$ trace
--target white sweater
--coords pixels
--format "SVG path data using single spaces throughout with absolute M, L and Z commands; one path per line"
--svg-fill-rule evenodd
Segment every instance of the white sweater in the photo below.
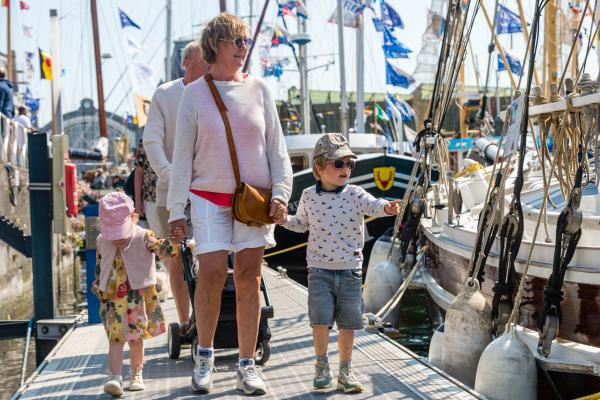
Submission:
M 377 199 L 359 186 L 353 185 L 347 185 L 333 192 L 327 192 L 320 190 L 319 184 L 306 188 L 301 195 L 297 211 L 295 216 L 288 216 L 287 221 L 281 226 L 296 232 L 310 231 L 307 249 L 307 266 L 332 270 L 361 269 L 363 260 L 362 249 L 364 245 L 364 226 L 363 219 L 365 215 L 377 217 L 389 215 L 383 210 L 388 203 L 385 199 Z
M 178 111 L 173 162 L 167 205 L 170 211 L 170 221 L 184 218 L 184 208 L 188 198 L 190 188 L 198 190 L 222 193 L 233 193 L 236 185 L 223 121 L 204 77 L 186 85 Z M 242 180 L 254 186 L 272 189 L 273 197 L 282 200 L 286 205 L 291 193 L 292 181 L 292 170 L 275 104 L 264 81 L 260 78 L 249 76 L 243 82 L 221 81 L 214 82 L 228 110 L 227 114 L 231 125 Z
M 144 129 L 143 138 L 144 148 L 146 152 L 150 165 L 158 177 L 156 188 L 156 202 L 158 206 L 166 206 L 169 180 L 172 160 L 176 129 L 176 123 L 177 111 L 184 89 L 183 79 L 182 78 L 161 84 L 156 90 L 153 96 L 148 114 L 146 125 Z

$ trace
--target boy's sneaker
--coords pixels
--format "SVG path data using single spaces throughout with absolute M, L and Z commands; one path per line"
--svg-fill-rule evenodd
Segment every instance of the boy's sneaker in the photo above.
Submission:
M 315 365 L 315 377 L 313 381 L 313 385 L 315 389 L 322 389 L 331 387 L 333 376 L 330 369 L 328 362 L 324 360 L 318 359 Z
M 122 384 L 122 377 L 119 375 L 110 375 L 104 387 L 104 392 L 108 394 L 116 397 L 120 397 L 124 395 Z
M 140 369 L 136 371 L 131 371 L 130 379 L 130 383 L 128 389 L 130 391 L 140 391 L 145 390 L 145 387 L 142 376 L 142 369 Z
M 214 356 L 209 353 L 205 354 L 202 350 L 198 350 L 195 360 L 195 365 L 193 370 L 192 383 L 192 389 L 197 392 L 209 393 L 212 389 L 212 376 L 214 369 Z
M 354 375 L 351 367 L 349 362 L 342 362 L 340 365 L 340 370 L 338 378 L 337 390 L 342 390 L 346 393 L 359 393 L 363 391 L 363 386 Z
M 241 360 L 237 372 L 237 382 L 236 386 L 237 390 L 243 391 L 247 395 L 262 395 L 266 393 L 266 385 L 260 374 L 260 369 L 255 365 L 254 360 Z

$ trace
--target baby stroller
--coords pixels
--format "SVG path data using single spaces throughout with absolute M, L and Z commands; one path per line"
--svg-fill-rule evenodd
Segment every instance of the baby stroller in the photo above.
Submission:
M 180 354 L 181 346 L 185 344 L 191 345 L 191 354 L 194 361 L 196 354 L 198 341 L 194 309 L 195 278 L 194 267 L 195 258 L 192 254 L 190 249 L 184 241 L 182 245 L 183 271 L 192 305 L 192 310 L 187 331 L 182 333 L 179 323 L 170 323 L 168 329 L 168 354 L 171 359 L 178 359 Z M 236 296 L 233 275 L 233 266 L 232 257 L 229 256 L 227 278 L 222 293 L 220 313 L 214 340 L 214 349 L 238 348 L 236 317 Z M 261 307 L 259 330 L 257 341 L 255 360 L 257 364 L 265 364 L 270 356 L 270 345 L 271 333 L 268 323 L 268 319 L 273 317 L 274 313 L 263 277 L 261 276 L 260 287 L 264 297 L 265 305 Z

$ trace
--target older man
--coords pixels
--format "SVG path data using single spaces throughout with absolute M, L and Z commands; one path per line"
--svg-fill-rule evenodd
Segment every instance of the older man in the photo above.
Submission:
M 171 169 L 171 165 L 176 128 L 177 109 L 185 86 L 199 78 L 209 71 L 210 67 L 202 58 L 201 47 L 197 41 L 192 41 L 186 45 L 181 54 L 181 66 L 185 73 L 182 78 L 165 83 L 158 87 L 152 99 L 143 136 L 143 143 L 150 165 L 158 176 L 156 188 L 156 203 L 158 215 L 160 222 L 160 230 L 157 234 L 164 237 L 169 234 L 168 219 L 170 214 L 166 208 L 166 202 Z M 190 305 L 185 281 L 183 275 L 181 258 L 169 261 L 170 281 L 180 322 L 184 330 L 188 323 Z

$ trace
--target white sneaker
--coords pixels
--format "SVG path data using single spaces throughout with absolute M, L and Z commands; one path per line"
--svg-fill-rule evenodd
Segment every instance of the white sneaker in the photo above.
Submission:
M 119 375 L 110 375 L 104 387 L 104 392 L 108 394 L 116 397 L 120 397 L 124 395 L 122 383 L 122 377 Z
M 202 392 L 209 393 L 212 389 L 212 376 L 214 369 L 214 357 L 207 357 L 201 356 L 199 351 L 195 359 L 195 365 L 193 370 L 192 383 L 192 389 L 197 392 Z
M 238 367 L 237 374 L 237 382 L 236 386 L 237 390 L 243 391 L 247 395 L 262 395 L 266 393 L 266 385 L 260 373 L 260 368 L 256 367 L 253 360 L 242 365 L 241 363 Z
M 140 391 L 145 390 L 145 387 L 142 376 L 142 369 L 140 369 L 136 371 L 131 371 L 130 379 L 130 383 L 128 389 L 130 391 Z

